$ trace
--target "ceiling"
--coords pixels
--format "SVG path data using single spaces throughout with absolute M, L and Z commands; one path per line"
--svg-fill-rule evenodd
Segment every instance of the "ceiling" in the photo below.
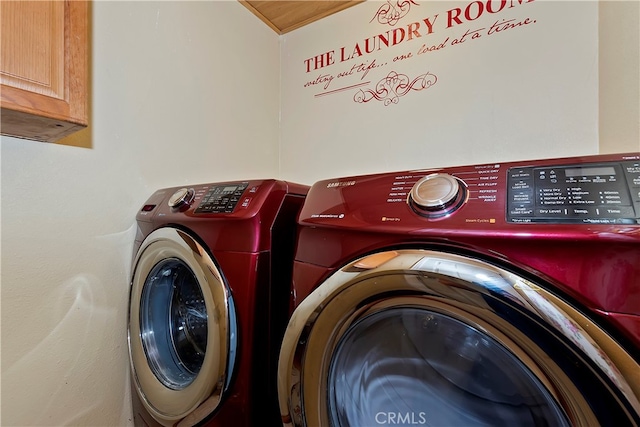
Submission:
M 278 34 L 283 34 L 333 14 L 360 3 L 365 0 L 322 0 L 318 1 L 308 0 L 289 1 L 283 0 L 238 0 L 242 4 L 270 27 Z

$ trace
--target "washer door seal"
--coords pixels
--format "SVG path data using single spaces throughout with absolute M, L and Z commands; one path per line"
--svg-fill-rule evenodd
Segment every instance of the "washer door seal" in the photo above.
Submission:
M 141 245 L 134 263 L 129 308 L 129 346 L 131 366 L 137 392 L 144 406 L 157 421 L 164 425 L 172 425 L 189 415 L 191 423 L 195 410 L 201 406 L 206 409 L 195 417 L 197 422 L 205 418 L 216 409 L 231 379 L 236 351 L 237 330 L 233 300 L 220 272 L 207 250 L 195 239 L 183 231 L 175 228 L 161 228 L 150 234 Z

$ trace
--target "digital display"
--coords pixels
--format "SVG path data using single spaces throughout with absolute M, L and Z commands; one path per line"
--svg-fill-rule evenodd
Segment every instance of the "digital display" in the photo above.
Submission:
M 593 167 L 575 168 L 565 169 L 566 177 L 575 177 L 592 176 L 611 175 L 615 175 L 615 171 L 614 167 L 601 166 L 603 167 Z
M 507 221 L 516 223 L 577 224 L 640 224 L 640 163 L 626 161 L 621 163 L 614 162 L 534 167 L 514 167 L 509 169 L 507 177 Z
M 236 186 L 225 186 L 222 191 L 226 193 L 227 192 L 235 192 L 238 187 Z

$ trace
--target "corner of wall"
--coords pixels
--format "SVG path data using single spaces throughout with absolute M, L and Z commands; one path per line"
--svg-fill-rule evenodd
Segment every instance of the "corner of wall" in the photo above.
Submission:
M 283 45 L 285 36 L 279 34 L 278 39 L 279 54 L 278 61 L 278 77 L 279 75 L 278 84 L 278 92 L 279 96 L 278 103 L 278 148 L 277 146 L 278 154 L 278 158 L 277 173 L 279 178 L 282 178 L 283 173 L 282 166 L 282 75 L 283 53 Z
M 607 153 L 640 151 L 640 1 L 615 1 L 599 0 L 599 23 L 598 27 L 599 37 L 598 58 L 599 68 L 599 153 Z

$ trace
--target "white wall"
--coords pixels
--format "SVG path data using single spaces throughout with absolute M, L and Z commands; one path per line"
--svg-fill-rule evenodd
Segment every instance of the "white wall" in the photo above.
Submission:
M 393 26 L 375 20 L 377 10 L 386 2 L 373 0 L 282 36 L 282 84 L 281 177 L 309 182 L 334 176 L 450 165 L 589 154 L 598 153 L 598 2 L 573 2 L 508 0 L 502 10 L 498 0 L 484 1 L 482 10 L 476 1 L 414 1 L 408 13 Z M 372 90 L 391 72 L 405 74 L 408 82 L 428 72 L 427 79 L 436 83 L 427 89 L 410 92 L 386 106 L 383 101 L 355 102 L 359 90 Z M 403 42 L 365 54 L 365 40 L 400 28 L 406 30 Z M 314 70 L 315 60 L 307 61 L 332 50 L 334 63 Z M 366 74 L 355 69 L 353 75 L 338 77 L 359 63 L 370 65 L 375 62 L 376 67 Z M 498 32 L 490 28 L 496 23 L 524 23 L 517 27 Z M 309 84 L 322 76 L 335 77 L 326 89 L 323 84 Z M 419 54 L 422 46 L 443 46 L 436 51 Z M 364 55 L 353 55 L 356 42 Z M 411 58 L 394 61 L 397 56 L 409 54 Z M 409 41 L 407 35 L 410 28 L 417 31 Z M 432 25 L 431 32 L 423 20 L 428 17 Z
M 599 149 L 600 153 L 635 152 L 640 151 L 640 2 L 636 0 L 623 1 L 611 0 L 599 1 L 599 96 L 599 139 Z
M 109 2 L 93 1 L 92 110 L 91 129 L 60 144 L 47 144 L 2 137 L 2 425 L 80 425 L 123 426 L 131 423 L 126 332 L 128 282 L 136 211 L 154 190 L 166 186 L 231 179 L 265 178 L 278 175 L 278 116 L 279 94 L 278 37 L 237 2 Z

